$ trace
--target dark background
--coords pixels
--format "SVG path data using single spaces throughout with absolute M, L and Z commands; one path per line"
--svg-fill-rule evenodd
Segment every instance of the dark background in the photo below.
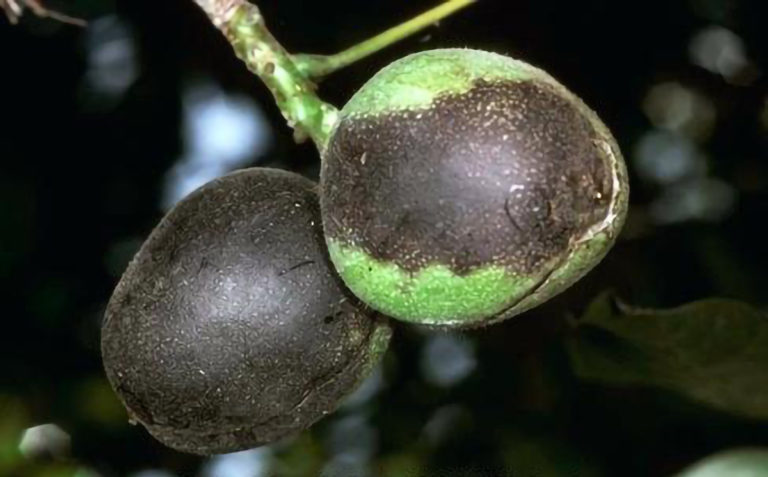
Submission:
M 761 0 L 485 0 L 428 31 L 330 77 L 319 90 L 325 99 L 340 106 L 375 71 L 409 52 L 438 47 L 472 47 L 508 54 L 546 69 L 594 108 L 614 132 L 625 154 L 632 177 L 631 211 L 625 230 L 611 255 L 582 282 L 552 302 L 506 323 L 465 334 L 434 334 L 399 325 L 382 370 L 356 400 L 294 441 L 225 459 L 204 459 L 172 452 L 150 438 L 141 427 L 131 426 L 103 376 L 99 353 L 99 326 L 104 306 L 129 257 L 163 214 L 169 172 L 188 149 L 183 127 L 190 91 L 201 84 L 263 110 L 269 129 L 258 151 L 241 158 L 240 166 L 257 164 L 293 169 L 316 177 L 319 161 L 311 144 L 296 145 L 266 90 L 233 55 L 229 46 L 191 1 L 180 0 L 51 2 L 47 5 L 93 21 L 87 30 L 27 16 L 15 27 L 0 19 L 0 289 L 2 293 L 0 344 L 0 475 L 192 475 L 364 475 L 666 476 L 715 451 L 744 446 L 768 446 L 768 427 L 713 411 L 660 391 L 610 388 L 575 381 L 558 340 L 564 316 L 577 316 L 601 290 L 612 289 L 626 302 L 644 307 L 669 307 L 711 296 L 738 298 L 765 309 L 768 278 L 764 228 L 768 215 L 768 100 L 765 77 L 768 60 L 768 2 Z M 435 5 L 427 0 L 265 1 L 258 2 L 273 32 L 291 52 L 333 53 Z M 25 429 L 52 422 L 71 437 L 70 446 L 20 444 Z M 133 52 L 113 61 L 98 61 L 98 45 L 118 39 Z

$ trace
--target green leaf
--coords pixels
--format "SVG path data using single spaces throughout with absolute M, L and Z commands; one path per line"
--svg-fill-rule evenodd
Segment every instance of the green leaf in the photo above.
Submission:
M 598 477 L 602 475 L 595 462 L 572 446 L 571 442 L 563 441 L 544 434 L 512 431 L 505 439 L 503 446 L 504 448 L 502 456 L 504 460 L 505 468 L 509 470 L 511 476 L 518 477 L 574 477 Z
M 583 379 L 618 385 L 658 387 L 674 391 L 699 402 L 721 410 L 751 418 L 768 419 L 768 315 L 746 304 L 734 300 L 709 299 L 666 310 L 637 309 L 620 304 L 609 294 L 603 294 L 594 301 L 578 324 L 575 336 L 568 344 L 572 364 L 577 375 Z
M 728 451 L 716 454 L 686 469 L 675 477 L 720 477 L 724 476 L 733 477 L 768 477 L 768 449 L 740 449 L 738 450 Z

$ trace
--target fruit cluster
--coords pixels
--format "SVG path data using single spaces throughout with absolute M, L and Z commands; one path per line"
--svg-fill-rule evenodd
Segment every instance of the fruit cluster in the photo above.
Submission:
M 587 106 L 546 73 L 527 64 L 496 54 L 471 50 L 434 50 L 405 57 L 379 72 L 344 107 L 329 141 L 322 149 L 321 186 L 290 172 L 251 168 L 214 180 L 184 199 L 157 226 L 126 270 L 107 308 L 102 337 L 103 358 L 109 380 L 135 420 L 143 424 L 155 437 L 175 449 L 202 454 L 229 452 L 265 444 L 302 430 L 334 410 L 365 376 L 385 351 L 391 334 L 390 319 L 441 327 L 480 326 L 503 320 L 538 305 L 571 285 L 602 259 L 614 241 L 626 214 L 628 191 L 625 166 L 611 133 Z

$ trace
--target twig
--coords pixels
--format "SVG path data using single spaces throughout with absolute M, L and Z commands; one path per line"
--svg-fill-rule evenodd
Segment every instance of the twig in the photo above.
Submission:
M 301 72 L 313 79 L 319 79 L 358 61 L 426 28 L 437 23 L 441 20 L 464 8 L 476 2 L 478 0 L 450 0 L 402 24 L 397 26 L 337 54 L 326 56 L 322 55 L 304 54 L 294 55 L 294 61 Z
M 333 106 L 322 101 L 315 93 L 316 86 L 297 69 L 291 57 L 270 33 L 258 8 L 244 0 L 194 0 L 202 8 L 216 27 L 221 30 L 233 47 L 236 54 L 254 74 L 258 75 L 271 91 L 279 107 L 290 126 L 294 128 L 297 140 L 300 141 L 309 136 L 322 151 L 337 118 L 338 110 Z
M 290 55 L 270 33 L 258 8 L 245 0 L 193 0 L 206 13 L 211 21 L 226 37 L 233 47 L 236 54 L 269 88 L 288 123 L 295 130 L 297 141 L 310 137 L 322 152 L 338 117 L 338 110 L 333 106 L 321 100 L 315 92 L 316 86 L 313 81 L 359 60 L 427 27 L 478 0 L 448 0 L 443 4 L 377 36 L 335 55 L 328 56 L 316 55 Z
M 60 22 L 82 27 L 88 25 L 84 20 L 66 15 L 46 8 L 37 0 L 0 0 L 0 7 L 5 13 L 11 23 L 14 24 L 18 23 L 19 19 L 23 14 L 26 7 L 39 17 L 50 18 Z

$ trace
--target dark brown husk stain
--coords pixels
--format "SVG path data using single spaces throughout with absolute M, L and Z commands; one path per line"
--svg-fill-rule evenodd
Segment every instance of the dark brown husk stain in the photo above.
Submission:
M 411 272 L 435 262 L 447 265 L 461 275 L 488 264 L 503 265 L 525 274 L 567 251 L 571 241 L 606 216 L 612 189 L 610 165 L 599 153 L 597 132 L 576 105 L 547 83 L 527 82 L 478 82 L 468 93 L 439 97 L 429 109 L 343 117 L 328 146 L 322 172 L 323 190 L 322 200 L 326 234 L 333 239 L 362 248 L 377 259 L 394 262 Z

